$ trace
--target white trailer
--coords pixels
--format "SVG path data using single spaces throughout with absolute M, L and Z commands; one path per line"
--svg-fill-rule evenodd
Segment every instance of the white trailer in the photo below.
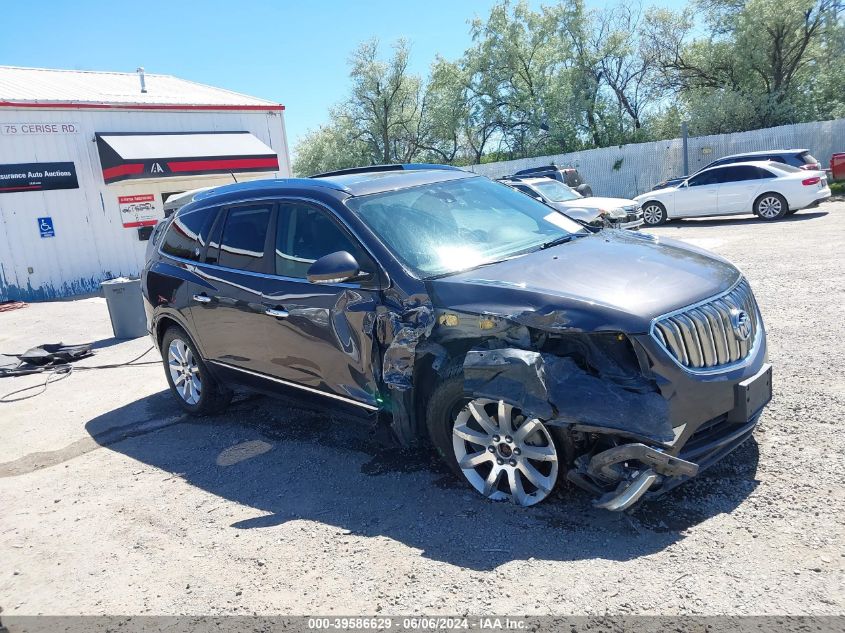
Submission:
M 150 227 L 164 216 L 164 202 L 169 196 L 192 189 L 260 178 L 289 177 L 290 163 L 284 124 L 284 105 L 164 75 L 53 70 L 0 66 L 0 300 L 36 301 L 95 292 L 103 279 L 140 274 Z

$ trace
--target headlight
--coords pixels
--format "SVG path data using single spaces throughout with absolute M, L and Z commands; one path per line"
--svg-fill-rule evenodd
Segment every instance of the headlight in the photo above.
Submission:
M 627 214 L 625 210 L 621 208 L 612 208 L 614 209 L 603 210 L 602 213 L 604 216 L 615 219 L 622 219 L 626 218 Z

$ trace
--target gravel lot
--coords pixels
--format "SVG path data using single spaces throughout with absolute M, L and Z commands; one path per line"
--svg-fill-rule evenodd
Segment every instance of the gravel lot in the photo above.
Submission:
M 0 554 L 0 603 L 4 614 L 477 614 L 485 612 L 532 614 L 842 614 L 845 610 L 845 415 L 845 318 L 845 202 L 831 202 L 771 225 L 750 218 L 675 222 L 651 232 L 706 247 L 732 259 L 749 277 L 765 317 L 775 375 L 775 395 L 752 441 L 694 481 L 626 516 L 593 510 L 586 495 L 569 487 L 540 507 L 524 509 L 483 501 L 444 470 L 427 451 L 404 453 L 385 444 L 367 428 L 265 397 L 243 395 L 224 416 L 201 420 L 184 418 L 170 398 L 161 366 L 73 373 L 37 398 L 0 406 Z M 0 315 L 0 352 L 16 352 L 40 343 L 97 341 L 97 355 L 82 365 L 127 361 L 147 349 L 149 340 L 114 341 L 102 298 L 38 304 Z M 39 377 L 0 380 L 0 394 L 40 381 Z

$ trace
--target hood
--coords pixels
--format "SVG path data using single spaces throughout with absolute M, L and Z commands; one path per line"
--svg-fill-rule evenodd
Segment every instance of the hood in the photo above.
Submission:
M 653 318 L 706 299 L 729 289 L 740 277 L 739 271 L 727 261 L 704 250 L 678 242 L 626 231 L 602 231 L 547 249 L 428 282 L 434 308 L 477 314 L 488 314 L 511 318 L 524 324 L 549 330 L 564 329 L 584 331 L 609 330 L 636 333 L 646 333 Z
M 652 189 L 652 191 L 660 189 L 663 189 L 675 186 L 690 177 L 687 175 L 675 178 L 671 178 L 661 181 L 655 185 Z
M 654 189 L 648 192 L 638 195 L 633 199 L 639 204 L 656 195 L 672 193 L 678 190 L 677 184 L 671 184 L 659 189 Z
M 575 207 L 579 208 L 600 209 L 606 210 L 608 209 L 632 206 L 636 205 L 636 201 L 629 199 L 590 196 L 586 198 L 555 203 L 567 208 Z
M 550 202 L 549 205 L 550 206 L 571 218 L 582 221 L 588 224 L 600 217 L 600 211 L 596 208 L 588 205 L 566 206 L 566 203 L 554 203 Z
M 589 197 L 585 198 L 560 202 L 552 202 L 550 205 L 569 216 L 588 223 L 594 220 L 600 216 L 600 211 L 623 207 L 634 206 L 638 204 L 633 200 L 617 198 L 595 197 Z

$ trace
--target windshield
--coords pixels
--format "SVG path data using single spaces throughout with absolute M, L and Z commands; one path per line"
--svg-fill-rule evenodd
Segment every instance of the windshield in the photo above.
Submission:
M 558 181 L 549 179 L 548 182 L 543 182 L 533 183 L 532 186 L 536 189 L 547 199 L 552 202 L 558 202 L 569 201 L 584 198 L 579 193 Z
M 393 252 L 412 273 L 423 278 L 456 272 L 507 258 L 583 231 L 580 225 L 541 203 L 509 187 L 482 177 L 469 178 L 425 185 L 402 190 L 368 195 L 347 200 L 346 205 L 361 218 Z

